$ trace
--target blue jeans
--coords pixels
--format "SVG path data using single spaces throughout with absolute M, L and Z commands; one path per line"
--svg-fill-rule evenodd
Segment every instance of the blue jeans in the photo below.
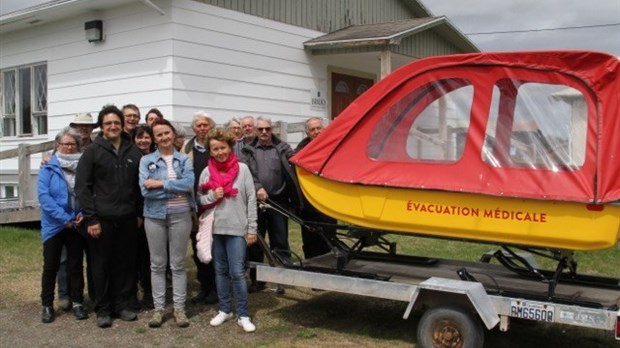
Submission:
M 238 317 L 249 317 L 248 308 L 248 299 L 247 286 L 245 278 L 245 255 L 247 247 L 246 241 L 243 236 L 234 236 L 213 234 L 213 258 L 216 275 L 216 284 L 219 303 L 219 310 L 225 313 L 232 313 L 232 300 L 230 294 L 230 283 L 232 283 L 232 288 L 235 300 Z
M 174 310 L 184 310 L 186 300 L 187 280 L 185 262 L 191 227 L 191 212 L 187 212 L 174 214 L 168 214 L 165 219 L 161 219 L 145 218 L 145 230 L 148 242 L 150 255 L 151 283 L 154 306 L 155 310 L 163 310 L 165 306 L 166 282 L 166 267 L 168 263 L 168 256 L 172 277 Z

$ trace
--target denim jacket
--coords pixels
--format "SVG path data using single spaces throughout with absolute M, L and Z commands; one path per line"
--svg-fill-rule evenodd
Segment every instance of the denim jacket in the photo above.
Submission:
M 167 202 L 169 198 L 173 198 L 181 193 L 187 198 L 191 211 L 196 211 L 196 204 L 193 191 L 195 178 L 191 159 L 186 154 L 176 151 L 173 154 L 173 165 L 177 178 L 176 180 L 169 180 L 167 170 L 166 162 L 161 156 L 160 151 L 156 151 L 141 158 L 139 172 L 139 181 L 142 195 L 144 196 L 144 216 L 150 218 L 161 219 L 165 219 L 167 214 Z M 144 184 L 147 179 L 163 180 L 164 184 L 163 188 L 151 189 L 145 189 Z

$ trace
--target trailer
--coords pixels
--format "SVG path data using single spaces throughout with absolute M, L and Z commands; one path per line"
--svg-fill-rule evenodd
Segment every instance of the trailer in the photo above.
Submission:
M 332 248 L 332 252 L 306 260 L 290 261 L 277 250 L 270 250 L 263 238 L 259 235 L 259 241 L 269 262 L 255 264 L 259 281 L 291 286 L 316 289 L 404 302 L 408 304 L 402 318 L 407 320 L 413 311 L 422 313 L 417 329 L 418 347 L 483 347 L 485 329 L 490 330 L 496 328 L 503 332 L 509 330 L 511 321 L 517 319 L 561 324 L 613 332 L 620 345 L 620 279 L 576 273 L 577 265 L 570 252 L 550 251 L 546 254 L 539 250 L 503 245 L 496 251 L 483 254 L 478 261 L 455 260 L 398 254 L 396 244 L 388 241 L 387 232 L 337 224 L 338 229 L 347 231 L 330 237 L 322 234 L 322 223 L 305 221 L 271 202 L 262 206 L 276 211 L 322 235 Z M 558 268 L 553 271 L 542 270 L 537 264 L 532 253 L 558 261 Z M 373 245 L 383 252 L 365 251 Z M 345 243 L 344 239 L 355 242 Z
M 619 337 L 620 279 L 580 274 L 572 250 L 599 250 L 614 247 L 620 240 L 620 116 L 620 59 L 605 53 L 578 51 L 542 51 L 538 52 L 489 52 L 431 57 L 415 61 L 393 72 L 360 96 L 317 137 L 290 159 L 306 200 L 319 212 L 346 223 L 344 236 L 322 234 L 333 252 L 310 260 L 292 262 L 277 251 L 270 251 L 260 238 L 271 265 L 257 265 L 258 280 L 408 302 L 405 318 L 415 309 L 425 310 L 417 330 L 421 347 L 482 347 L 485 329 L 508 330 L 511 320 L 518 318 L 612 331 Z M 500 246 L 498 251 L 485 255 L 477 262 L 397 255 L 396 246 L 384 237 L 389 233 L 485 243 Z M 321 233 L 320 224 L 311 224 L 268 202 L 268 206 Z M 553 271 L 538 268 L 532 254 L 556 261 Z M 367 246 L 379 246 L 383 253 L 367 252 Z M 341 241 L 355 239 L 352 246 Z

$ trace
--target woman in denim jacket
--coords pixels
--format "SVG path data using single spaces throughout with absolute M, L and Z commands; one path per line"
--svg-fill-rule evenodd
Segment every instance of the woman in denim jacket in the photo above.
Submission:
M 186 277 L 185 261 L 191 226 L 191 214 L 195 209 L 195 200 L 193 196 L 194 179 L 193 164 L 186 154 L 176 151 L 173 144 L 175 137 L 175 130 L 168 120 L 162 119 L 156 119 L 152 125 L 155 142 L 158 148 L 155 152 L 144 156 L 140 162 L 140 185 L 144 201 L 145 229 L 150 250 L 152 292 L 155 310 L 153 317 L 149 323 L 149 327 L 160 327 L 163 321 L 163 314 L 165 303 L 166 282 L 165 275 L 169 248 L 169 262 L 172 273 L 174 312 L 177 327 L 189 327 L 189 322 L 185 314 L 185 306 L 187 282 Z

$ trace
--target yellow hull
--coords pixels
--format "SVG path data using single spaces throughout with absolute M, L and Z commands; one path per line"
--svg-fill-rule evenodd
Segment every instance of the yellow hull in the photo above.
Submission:
M 370 186 L 348 184 L 325 179 L 296 167 L 300 184 L 305 197 L 320 211 L 339 220 L 364 227 L 406 233 L 536 247 L 575 250 L 593 250 L 609 248 L 615 245 L 620 238 L 620 205 L 599 206 L 602 210 L 591 210 L 584 204 L 578 203 L 509 198 L 463 193 Z

